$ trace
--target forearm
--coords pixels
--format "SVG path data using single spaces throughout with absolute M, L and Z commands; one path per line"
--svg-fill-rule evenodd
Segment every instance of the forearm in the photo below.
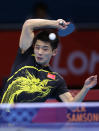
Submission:
M 72 102 L 82 102 L 84 99 L 89 90 L 90 89 L 85 88 L 84 86 L 81 91 L 75 96 Z
M 33 30 L 35 29 L 46 28 L 58 28 L 59 24 L 58 26 L 58 21 L 57 20 L 53 20 L 39 19 L 30 19 L 26 21 L 23 26 L 25 26 Z

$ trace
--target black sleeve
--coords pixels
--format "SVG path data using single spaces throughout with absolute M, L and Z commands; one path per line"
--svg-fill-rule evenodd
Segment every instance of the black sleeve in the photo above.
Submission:
M 24 52 L 22 55 L 21 50 L 22 49 L 18 48 L 17 54 L 11 69 L 11 75 L 17 68 L 17 67 L 21 65 L 21 63 L 23 63 L 28 57 L 29 56 L 32 54 L 33 54 L 33 48 L 31 46 L 26 52 L 25 50 L 25 54 Z
M 58 85 L 55 91 L 55 92 L 58 96 L 64 93 L 69 91 L 67 88 L 66 81 L 65 83 L 64 79 L 61 79 L 58 83 Z
M 52 98 L 54 98 L 60 102 L 62 102 L 59 96 L 60 95 L 69 91 L 67 87 L 66 83 L 62 77 L 58 82 L 57 86 L 54 91 L 51 97 Z
M 32 45 L 30 48 L 26 50 L 22 55 L 21 50 L 22 52 L 21 48 L 18 48 L 17 56 L 23 56 L 21 57 L 25 56 L 25 57 L 33 53 L 33 50 Z

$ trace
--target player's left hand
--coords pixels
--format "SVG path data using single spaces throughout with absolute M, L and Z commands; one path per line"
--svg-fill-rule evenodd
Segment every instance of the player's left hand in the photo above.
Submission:
M 96 86 L 97 82 L 97 75 L 93 75 L 95 76 L 92 76 L 86 79 L 84 84 L 84 88 L 89 89 L 94 88 L 92 87 Z

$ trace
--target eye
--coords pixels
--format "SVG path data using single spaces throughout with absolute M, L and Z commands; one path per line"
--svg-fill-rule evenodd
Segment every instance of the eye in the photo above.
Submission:
M 48 48 L 43 48 L 44 51 L 48 51 Z
M 39 50 L 40 47 L 39 46 L 35 46 L 35 49 L 38 50 Z

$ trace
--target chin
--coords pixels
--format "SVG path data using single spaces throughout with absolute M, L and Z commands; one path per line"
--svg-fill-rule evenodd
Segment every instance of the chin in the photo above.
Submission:
M 40 61 L 36 60 L 37 63 L 41 65 L 45 65 L 48 64 L 44 61 Z
M 37 63 L 43 65 L 45 63 L 38 61 L 36 61 Z

